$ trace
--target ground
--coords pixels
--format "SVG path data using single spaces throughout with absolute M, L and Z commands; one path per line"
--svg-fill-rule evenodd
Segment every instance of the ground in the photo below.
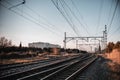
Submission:
M 114 51 L 110 54 L 108 55 L 114 55 L 113 57 L 111 56 L 112 57 L 108 57 L 105 55 L 99 55 L 99 58 L 92 64 L 91 65 L 86 71 L 85 69 L 85 72 L 79 75 L 78 76 L 77 80 L 120 80 L 120 65 L 118 60 L 119 60 L 120 60 L 120 59 L 118 59 L 118 56 L 116 56 L 116 53 L 118 55 L 119 54 L 120 54 L 119 52 L 115 51 Z
M 120 60 L 119 62 L 120 58 L 120 52 L 116 50 L 112 50 L 114 51 L 108 54 L 107 52 L 107 54 L 97 55 L 100 57 L 92 64 L 91 64 L 90 68 L 89 66 L 87 70 L 85 70 L 85 72 L 80 75 L 78 75 L 77 80 L 120 80 L 120 62 L 119 64 Z M 39 56 L 30 58 L 18 59 L 12 59 L 0 61 L 0 65 L 1 63 L 3 64 L 18 63 L 33 62 L 31 61 L 40 60 L 47 59 L 47 57 L 41 57 L 41 55 Z M 62 55 L 48 55 L 46 56 L 53 57 L 57 57 Z M 63 56 L 72 56 L 75 54 L 68 55 L 70 54 L 66 54 Z

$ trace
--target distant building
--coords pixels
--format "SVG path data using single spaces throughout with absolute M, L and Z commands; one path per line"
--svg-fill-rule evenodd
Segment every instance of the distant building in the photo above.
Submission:
M 29 43 L 28 45 L 29 47 L 42 48 L 42 49 L 45 48 L 61 48 L 61 46 L 59 45 L 53 44 L 42 42 L 32 42 L 34 43 Z

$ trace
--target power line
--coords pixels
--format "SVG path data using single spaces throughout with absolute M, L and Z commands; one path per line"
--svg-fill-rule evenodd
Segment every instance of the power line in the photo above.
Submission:
M 82 26 L 86 31 L 88 34 L 89 36 L 89 34 L 86 28 L 85 27 L 80 21 L 71 9 L 64 0 L 63 0 L 64 4 L 64 6 L 65 4 L 73 16 L 79 23 L 81 26 L 82 24 Z
M 109 13 L 108 17 L 107 26 L 110 18 L 110 16 L 113 4 L 111 1 L 111 3 Z
M 108 36 L 109 39 L 113 34 L 114 34 L 119 31 L 120 31 L 120 25 L 115 31 Z
M 66 19 L 67 19 L 67 16 L 69 18 L 70 21 L 70 23 L 68 23 L 70 25 L 71 22 L 71 26 L 70 27 L 74 25 L 71 17 L 66 13 L 66 10 L 62 11 L 62 9 L 59 6 L 58 0 L 56 0 L 54 2 L 57 5 L 58 9 L 60 9 L 61 11 L 60 13 L 64 13 L 62 15 L 65 19 L 67 21 Z M 67 33 L 69 33 L 69 35 L 73 35 L 73 34 L 68 32 Z M 65 7 L 62 5 L 63 8 Z M 72 30 L 75 31 L 72 29 Z M 59 10 L 58 10 L 59 11 Z M 66 15 L 66 16 L 65 15 Z M 73 27 L 74 28 L 74 27 Z M 66 32 L 66 31 L 65 31 Z M 77 34 L 77 33 L 76 33 Z
M 89 36 L 89 34 L 85 27 L 78 18 L 71 9 L 64 0 L 63 1 L 63 3 L 66 5 L 73 16 L 79 23 L 86 31 L 88 34 Z
M 44 19 L 48 24 L 41 22 L 29 14 L 25 12 L 24 13 L 31 18 L 37 21 L 38 23 L 41 23 L 42 25 L 48 26 L 53 31 L 58 34 L 58 32 L 55 32 L 56 31 L 55 28 L 54 28 L 55 26 L 52 25 L 52 24 L 48 23 L 48 21 L 45 20 L 45 18 Z M 37 12 L 32 9 L 26 5 L 24 5 L 25 7 L 32 11 L 32 12 L 35 13 L 38 17 L 41 17 L 38 13 L 36 13 Z M 12 5 L 11 3 L 8 2 L 7 3 L 9 3 L 10 5 Z M 20 10 L 20 9 L 19 9 Z M 42 17 L 43 18 L 43 17 Z M 50 26 L 51 25 L 51 26 Z M 58 30 L 58 29 L 57 30 Z M 59 30 L 60 30 L 60 29 Z
M 115 8 L 113 14 L 112 18 L 110 22 L 110 24 L 108 30 L 108 34 L 111 28 L 112 23 L 116 12 L 119 1 L 120 0 L 117 0 Z
M 71 26 L 71 27 L 78 36 L 79 36 L 79 35 L 78 31 L 75 30 L 79 30 L 74 27 L 76 27 L 74 23 L 73 22 L 72 18 L 69 14 L 67 10 L 66 8 L 65 10 L 64 3 L 63 4 L 61 0 L 60 1 L 60 2 L 64 10 L 64 12 L 65 12 L 68 19 L 72 25 Z
M 74 24 L 72 20 L 72 17 L 70 17 L 70 13 L 74 16 L 75 19 L 79 22 L 80 25 L 83 26 L 83 28 L 85 28 L 84 25 L 80 22 L 80 20 L 77 18 L 77 16 L 73 13 L 73 11 L 70 9 L 70 7 L 66 4 L 66 2 L 63 0 L 61 1 L 61 0 L 59 0 L 60 4 L 62 5 L 62 8 L 63 8 L 64 12 L 62 11 L 62 9 L 60 9 L 60 7 L 58 6 L 58 2 L 55 3 L 55 1 L 53 1 L 59 9 L 59 10 L 61 10 L 62 14 L 64 15 L 64 17 L 66 17 L 68 21 L 67 22 L 70 24 L 71 28 L 74 30 L 74 32 L 78 34 L 78 31 L 75 30 L 78 30 L 77 27 Z M 85 29 L 87 33 L 89 34 L 88 31 Z M 68 14 L 68 12 L 71 12 Z M 66 6 L 66 8 L 64 6 Z M 68 10 L 68 11 L 67 10 Z M 68 22 L 69 21 L 69 22 Z M 69 23 L 70 22 L 70 23 Z M 72 26 L 71 25 L 72 25 Z M 74 26 L 73 25 L 74 25 Z M 76 29 L 75 29 L 76 28 Z
M 75 8 L 79 14 L 85 25 L 85 26 L 84 25 L 82 25 L 84 29 L 86 30 L 87 33 L 88 33 L 88 36 L 90 34 L 87 29 L 88 27 L 87 24 L 85 22 L 82 15 L 81 14 L 74 2 L 73 2 L 73 0 L 71 0 L 71 1 L 76 10 Z M 80 24 L 82 23 L 79 21 Z M 86 27 L 85 26 L 86 26 Z M 87 28 L 86 27 L 87 27 Z
M 67 9 L 68 7 L 68 11 L 70 11 L 69 15 L 71 13 L 75 18 L 75 15 L 70 8 L 66 3 L 64 0 L 60 1 L 66 6 Z M 78 34 L 79 31 L 76 30 L 78 30 L 76 26 L 74 24 L 74 27 Z
M 25 4 L 25 7 L 32 11 L 33 13 L 35 13 L 38 17 L 40 17 L 45 20 L 44 21 L 46 21 L 47 24 L 46 24 L 48 26 L 48 25 L 52 25 L 50 26 L 52 29 L 56 29 L 55 27 L 56 26 L 50 23 L 49 21 L 46 20 L 44 17 L 38 14 L 36 11 L 30 8 L 28 5 Z M 44 22 L 43 24 L 45 24 Z M 42 22 L 41 22 L 42 23 Z M 57 29 L 58 30 L 58 29 Z M 60 29 L 59 30 L 60 30 Z
M 55 25 L 52 24 L 48 21 L 42 16 L 38 14 L 35 10 L 31 9 L 29 6 L 25 5 L 25 7 L 32 11 L 34 13 L 39 17 L 43 19 L 46 23 L 40 22 L 41 23 L 44 25 L 48 26 L 50 28 L 58 33 L 60 32 L 60 29 L 56 28 L 58 27 L 55 28 Z M 59 30 L 59 32 L 58 31 L 57 30 Z
M 63 17 L 68 23 L 74 32 L 78 35 L 75 30 L 72 22 L 70 21 L 72 20 L 67 18 L 68 14 L 66 12 L 67 16 L 66 17 L 65 12 L 62 11 L 58 6 L 58 2 L 55 3 L 55 1 L 51 0 L 52 2 L 58 10 L 62 15 Z M 57 3 L 57 4 L 56 5 L 56 3 Z
M 46 27 L 45 26 L 43 27 L 45 28 L 42 27 L 43 25 L 42 25 L 31 19 L 15 11 L 11 9 L 10 9 L 4 5 L 0 2 L 1 6 L 2 6 L 12 12 L 18 15 L 31 22 L 39 26 L 42 28 L 48 30 L 52 32 L 53 34 L 54 32 Z M 60 34 L 55 34 L 58 36 Z
M 98 23 L 96 29 L 96 34 L 97 34 L 100 24 L 101 17 L 103 5 L 103 0 L 101 0 L 100 9 L 99 10 Z
M 55 26 L 50 23 L 47 20 L 45 20 L 45 18 L 43 17 L 42 18 L 44 18 L 44 20 L 46 21 L 46 23 L 41 22 L 29 14 L 25 12 L 24 12 L 25 14 L 34 20 L 36 20 L 38 23 L 40 23 L 45 26 L 44 27 L 47 26 L 46 28 L 48 27 L 50 31 L 52 31 L 54 33 L 58 34 L 58 35 L 63 35 L 61 33 L 59 33 L 60 31 L 58 32 L 57 30 L 60 30 L 60 29 L 56 29 Z M 41 17 L 37 12 L 30 8 L 29 6 L 26 5 L 23 6 L 27 7 L 30 10 L 34 13 L 39 17 L 39 16 Z M 8 4 L 13 5 L 10 2 L 6 1 Z M 17 8 L 20 11 L 20 9 L 19 8 Z M 47 23 L 47 24 L 46 24 Z

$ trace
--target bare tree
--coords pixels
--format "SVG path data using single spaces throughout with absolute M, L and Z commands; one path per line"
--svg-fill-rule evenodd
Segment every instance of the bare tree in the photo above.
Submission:
M 0 37 L 0 46 L 3 47 L 7 47 L 12 45 L 12 41 L 7 39 L 4 37 Z
M 106 49 L 106 52 L 110 53 L 112 51 L 115 44 L 113 42 L 109 42 Z
M 114 45 L 114 49 L 120 49 L 120 41 L 119 41 Z

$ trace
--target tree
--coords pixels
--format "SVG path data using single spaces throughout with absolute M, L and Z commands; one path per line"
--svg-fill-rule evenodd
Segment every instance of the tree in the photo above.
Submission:
M 114 45 L 114 43 L 113 42 L 109 42 L 106 49 L 106 52 L 110 53 L 113 49 Z
M 7 39 L 4 37 L 0 37 L 0 47 L 8 47 L 12 45 L 12 41 Z
M 22 43 L 20 42 L 19 48 L 23 47 L 22 46 Z
M 114 45 L 114 49 L 120 49 L 120 41 L 119 41 Z

